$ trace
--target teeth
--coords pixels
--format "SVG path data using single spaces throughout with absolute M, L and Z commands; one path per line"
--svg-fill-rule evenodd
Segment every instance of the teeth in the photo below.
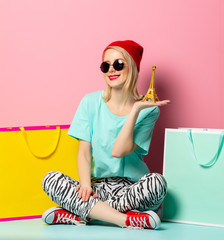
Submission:
M 120 77 L 118 76 L 113 76 L 115 77 L 110 77 L 110 79 L 114 79 Z

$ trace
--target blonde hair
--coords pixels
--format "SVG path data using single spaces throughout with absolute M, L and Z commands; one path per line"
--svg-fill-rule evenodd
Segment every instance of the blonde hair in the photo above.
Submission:
M 120 47 L 116 46 L 111 46 L 106 49 L 113 49 L 118 51 L 122 53 L 124 57 L 128 64 L 129 68 L 129 72 L 125 83 L 122 89 L 125 99 L 129 98 L 130 96 L 134 98 L 136 100 L 140 100 L 142 99 L 142 95 L 139 94 L 137 88 L 138 74 L 138 70 L 136 65 L 133 59 L 128 52 L 124 49 Z M 111 87 L 107 84 L 103 100 L 106 102 L 110 100 L 111 96 Z

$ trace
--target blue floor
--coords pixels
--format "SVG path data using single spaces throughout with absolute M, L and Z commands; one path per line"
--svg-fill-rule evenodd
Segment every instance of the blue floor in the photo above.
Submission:
M 0 224 L 0 240 L 57 240 L 61 239 L 62 240 L 75 239 L 80 240 L 84 239 L 89 240 L 93 239 L 100 240 L 110 240 L 114 239 L 131 240 L 179 240 L 224 240 L 224 228 L 202 226 L 196 225 L 163 222 L 160 230 L 135 230 L 123 229 L 116 226 L 102 223 L 97 221 L 93 222 L 89 225 L 84 226 L 64 225 L 45 225 L 41 219 L 34 219 L 32 220 L 26 220 L 2 222 Z

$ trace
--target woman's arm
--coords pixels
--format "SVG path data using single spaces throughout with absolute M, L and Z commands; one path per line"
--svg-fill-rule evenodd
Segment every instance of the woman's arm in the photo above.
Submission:
M 89 187 L 91 186 L 91 182 L 90 178 L 91 174 L 91 155 L 90 142 L 85 141 L 80 139 L 79 142 L 79 146 L 77 160 L 78 176 L 79 174 L 80 185 L 84 187 L 85 186 Z
M 97 196 L 93 191 L 91 187 L 91 146 L 90 142 L 85 141 L 80 139 L 79 142 L 79 147 L 77 159 L 77 165 L 79 178 L 80 182 L 80 186 L 76 187 L 76 191 L 79 191 L 79 198 L 82 198 L 83 201 L 87 201 L 88 200 L 90 195 L 93 195 L 93 197 L 97 197 Z
M 137 109 L 139 108 L 133 107 L 121 130 L 118 135 L 114 143 L 112 151 L 112 156 L 118 158 L 122 157 L 122 156 L 130 154 L 130 153 L 138 147 L 133 141 L 133 135 L 135 124 L 139 114 L 140 110 Z
M 139 101 L 134 104 L 132 109 L 122 128 L 117 137 L 114 143 L 112 151 L 112 156 L 115 157 L 119 158 L 129 154 L 135 150 L 138 146 L 138 145 L 133 142 L 133 136 L 135 124 L 138 117 L 139 112 L 143 109 L 156 106 L 163 106 L 169 104 L 170 102 L 169 100 L 165 100 L 163 101 L 159 101 L 155 103 L 154 103 L 147 101 L 141 102 L 143 101 Z

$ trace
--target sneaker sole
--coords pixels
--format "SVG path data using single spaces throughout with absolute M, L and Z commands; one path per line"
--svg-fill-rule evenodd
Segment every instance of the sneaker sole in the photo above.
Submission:
M 154 230 L 155 229 L 159 229 L 161 224 L 161 221 L 158 215 L 153 211 L 144 211 L 144 213 L 146 213 L 150 215 L 152 220 L 153 220 L 154 224 L 154 225 L 153 227 L 150 220 L 150 223 Z
M 52 213 L 57 210 L 64 209 L 60 207 L 53 207 L 49 209 L 43 213 L 42 218 L 43 222 L 45 222 L 45 223 L 50 225 L 50 223 L 51 225 L 53 220 L 48 221 L 48 219 L 51 213 Z

